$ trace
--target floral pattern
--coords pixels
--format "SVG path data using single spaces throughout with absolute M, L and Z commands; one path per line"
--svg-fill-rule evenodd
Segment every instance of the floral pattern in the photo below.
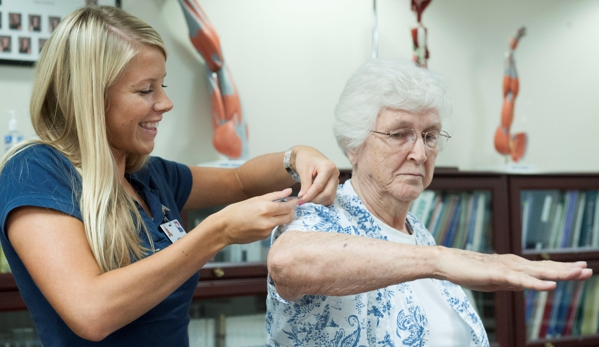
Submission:
M 273 282 L 269 277 L 266 320 L 267 336 L 267 346 L 292 346 L 353 347 L 376 346 L 395 347 L 406 346 L 413 347 L 428 346 L 429 335 L 428 320 L 413 293 L 409 282 L 355 295 L 343 296 L 330 296 L 306 295 L 296 301 L 288 302 L 278 295 Z M 331 206 L 304 204 L 296 209 L 296 218 L 292 223 L 276 228 L 271 236 L 271 243 L 286 230 L 320 231 L 356 235 L 386 240 L 379 227 L 351 186 L 350 180 L 339 186 L 335 203 Z M 482 322 L 460 287 L 448 281 L 432 280 L 439 293 L 467 324 L 471 329 L 469 347 L 488 347 L 489 343 Z M 409 213 L 408 222 L 413 231 L 418 245 L 435 245 L 434 239 L 421 222 Z

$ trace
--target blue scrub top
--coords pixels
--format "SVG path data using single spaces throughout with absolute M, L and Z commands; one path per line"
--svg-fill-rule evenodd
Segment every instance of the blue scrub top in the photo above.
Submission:
M 0 174 L 0 240 L 21 294 L 35 323 L 36 328 L 44 346 L 189 346 L 187 327 L 189 322 L 189 310 L 193 294 L 199 279 L 199 272 L 190 278 L 162 302 L 138 319 L 110 335 L 100 342 L 92 342 L 82 339 L 73 333 L 48 302 L 34 282 L 8 240 L 5 228 L 7 216 L 13 209 L 24 206 L 46 207 L 65 213 L 81 220 L 81 216 L 77 194 L 81 187 L 80 177 L 75 168 L 61 153 L 47 145 L 35 145 L 25 149 L 10 160 Z M 150 218 L 139 205 L 138 209 L 148 230 L 151 234 L 156 250 L 164 249 L 172 243 L 159 228 L 165 217 L 169 220 L 181 220 L 179 212 L 183 207 L 191 192 L 192 182 L 191 172 L 187 166 L 152 156 L 147 165 L 138 172 L 125 175 L 132 185 L 144 198 L 149 206 L 154 218 Z M 151 248 L 143 230 L 140 236 L 145 248 Z M 170 210 L 163 214 L 163 205 Z

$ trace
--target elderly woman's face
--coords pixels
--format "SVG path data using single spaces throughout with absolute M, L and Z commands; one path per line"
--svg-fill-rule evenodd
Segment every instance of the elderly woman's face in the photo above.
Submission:
M 435 162 L 438 151 L 426 147 L 421 136 L 417 136 L 416 141 L 407 145 L 399 146 L 398 142 L 386 135 L 371 132 L 365 142 L 355 154 L 349 156 L 357 175 L 363 178 L 362 182 L 372 186 L 368 187 L 380 196 L 391 196 L 398 200 L 408 202 L 415 200 L 430 183 L 433 176 Z M 386 109 L 379 113 L 374 130 L 384 133 L 388 133 L 403 128 L 412 128 L 419 134 L 433 130 L 441 130 L 441 120 L 437 113 L 433 111 L 417 114 L 413 114 L 400 110 Z

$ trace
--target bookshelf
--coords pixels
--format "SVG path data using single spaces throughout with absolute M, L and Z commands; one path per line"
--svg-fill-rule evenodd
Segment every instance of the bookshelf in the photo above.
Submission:
M 513 252 L 533 260 L 586 261 L 596 275 L 599 270 L 599 222 L 597 204 L 597 192 L 599 188 L 599 174 L 547 174 L 545 175 L 512 175 L 509 179 L 511 238 Z M 599 346 L 599 276 L 594 276 L 586 282 L 560 282 L 555 291 L 547 293 L 528 291 L 514 294 L 516 346 L 536 347 Z
M 436 168 L 434 177 L 427 191 L 434 192 L 437 197 L 449 200 L 457 195 L 468 212 L 468 205 L 473 205 L 478 200 L 486 216 L 479 220 L 484 232 L 480 246 L 470 247 L 474 250 L 501 254 L 510 252 L 509 233 L 509 210 L 505 208 L 508 203 L 508 176 L 498 173 L 464 172 L 448 168 Z M 485 293 L 481 292 L 472 292 L 471 298 L 482 320 L 488 335 L 491 346 L 499 347 L 508 347 L 513 346 L 514 333 L 512 321 L 513 314 L 512 293 L 508 292 Z M 435 228 L 431 221 L 435 212 L 431 207 L 428 212 L 424 212 L 420 218 L 434 235 L 438 244 L 443 244 L 442 239 L 435 234 Z M 454 208 L 452 213 L 461 217 L 468 216 L 459 212 Z M 468 229 L 468 223 L 456 222 L 462 225 L 461 230 Z M 412 204 L 412 209 L 416 208 L 417 200 Z M 476 218 L 471 217 L 472 223 L 476 222 Z M 446 245 L 453 247 L 454 241 Z M 485 203 L 480 203 L 481 199 Z M 452 214 L 451 209 L 448 214 Z M 452 218 L 448 216 L 448 221 Z

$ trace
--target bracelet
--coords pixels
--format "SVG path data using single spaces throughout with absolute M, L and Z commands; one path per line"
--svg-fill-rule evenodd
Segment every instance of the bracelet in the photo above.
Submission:
M 295 170 L 293 168 L 290 163 L 290 159 L 293 147 L 291 147 L 285 152 L 284 159 L 284 166 L 286 170 L 296 182 L 301 182 L 301 180 L 299 176 Z

